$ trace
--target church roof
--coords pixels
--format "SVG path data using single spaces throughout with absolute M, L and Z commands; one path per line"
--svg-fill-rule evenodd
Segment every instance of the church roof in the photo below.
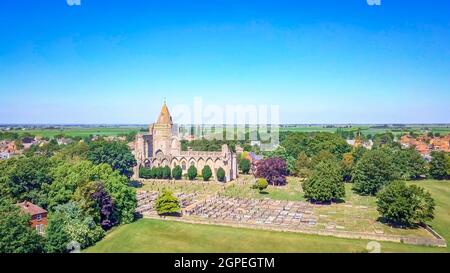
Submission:
M 160 112 L 160 114 L 157 121 L 158 124 L 168 124 L 173 125 L 172 118 L 170 115 L 168 108 L 165 102 L 164 103 Z

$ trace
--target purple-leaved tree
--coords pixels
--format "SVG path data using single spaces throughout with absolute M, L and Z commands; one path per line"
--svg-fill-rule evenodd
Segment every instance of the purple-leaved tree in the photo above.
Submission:
M 100 210 L 100 225 L 104 230 L 108 230 L 117 224 L 118 222 L 116 210 L 114 203 L 111 197 L 105 190 L 103 184 L 99 184 L 96 191 L 92 194 L 92 198 L 97 204 Z
M 287 166 L 284 160 L 280 158 L 275 157 L 261 160 L 257 162 L 256 171 L 255 177 L 265 178 L 269 184 L 278 186 L 279 185 L 286 185 Z

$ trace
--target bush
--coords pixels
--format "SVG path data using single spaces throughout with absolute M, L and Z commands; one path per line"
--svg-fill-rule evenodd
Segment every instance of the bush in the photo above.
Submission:
M 188 179 L 191 180 L 195 180 L 195 179 L 197 176 L 197 168 L 195 166 L 191 165 L 188 169 Z
M 153 167 L 154 169 L 154 178 L 158 179 L 162 179 L 163 175 L 162 168 L 160 167 Z
M 139 177 L 145 179 L 149 179 L 153 178 L 153 173 L 151 168 L 141 167 L 139 169 Z
M 265 159 L 258 161 L 256 175 L 254 176 L 261 178 L 265 178 L 269 184 L 274 185 L 286 185 L 287 166 L 285 161 L 279 158 L 268 158 L 270 159 Z
M 370 195 L 374 195 L 385 185 L 394 179 L 395 173 L 392 156 L 384 149 L 379 149 L 375 150 L 371 150 L 366 152 L 356 165 L 352 173 L 352 182 L 354 183 L 353 188 L 357 193 Z
M 268 187 L 268 183 L 267 180 L 263 178 L 258 178 L 253 187 L 254 188 L 258 189 L 260 193 L 261 192 L 263 191 Z
M 180 180 L 182 177 L 182 168 L 178 165 L 176 166 L 172 169 L 172 177 L 176 180 Z
M 408 186 L 402 181 L 395 181 L 384 187 L 377 195 L 378 198 L 377 203 L 377 209 L 383 218 L 390 223 L 409 226 L 413 226 L 424 223 L 433 219 L 434 217 L 434 210 L 435 204 L 429 192 L 426 192 L 421 188 L 414 185 Z
M 218 170 L 217 171 L 217 175 L 216 173 L 217 179 L 218 181 L 223 182 L 224 182 L 226 177 L 225 177 L 226 175 L 224 169 L 221 167 L 220 166 Z
M 171 170 L 169 166 L 166 166 L 161 168 L 161 173 L 162 179 L 170 179 L 171 177 Z
M 158 196 L 155 203 L 155 208 L 158 214 L 161 215 L 171 214 L 175 214 L 180 212 L 180 208 L 179 201 L 171 192 L 164 189 Z
M 344 183 L 342 179 L 342 173 L 339 165 L 336 161 L 332 160 L 326 160 L 320 162 L 314 169 L 310 178 L 303 183 L 302 187 L 305 193 L 305 197 L 312 201 L 327 202 L 335 200 L 345 198 L 345 187 Z
M 202 170 L 202 176 L 204 181 L 209 181 L 210 177 L 211 179 L 212 173 L 211 168 L 207 165 L 206 164 Z
M 251 166 L 250 160 L 249 160 L 245 158 L 241 160 L 240 159 L 239 168 L 242 172 L 242 173 L 247 174 L 249 173 Z

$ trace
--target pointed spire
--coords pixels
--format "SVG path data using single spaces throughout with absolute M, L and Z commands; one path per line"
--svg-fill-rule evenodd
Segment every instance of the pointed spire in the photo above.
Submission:
M 170 115 L 168 108 L 166 104 L 166 100 L 164 98 L 164 103 L 160 112 L 160 114 L 157 121 L 158 124 L 168 124 L 173 125 L 172 118 Z

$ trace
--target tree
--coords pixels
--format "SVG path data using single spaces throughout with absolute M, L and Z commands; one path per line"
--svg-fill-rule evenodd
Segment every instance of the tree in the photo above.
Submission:
M 433 219 L 434 217 L 434 212 L 435 204 L 429 192 L 425 192 L 423 188 L 418 187 L 414 185 L 408 186 L 402 181 L 395 181 L 384 187 L 377 195 L 378 198 L 377 203 L 377 210 L 386 221 L 392 224 L 400 225 L 413 226 L 424 223 Z
M 305 178 L 309 177 L 311 172 L 310 170 L 311 166 L 311 162 L 305 152 L 301 152 L 298 157 L 295 163 L 295 168 L 294 166 L 295 172 L 294 170 L 295 175 L 299 176 L 300 177 Z
M 339 164 L 334 160 L 325 160 L 318 163 L 315 167 L 309 179 L 305 181 L 302 185 L 305 195 L 305 197 L 312 201 L 327 202 L 344 198 L 345 196 L 345 188 L 344 183 L 342 179 L 342 175 Z
M 80 244 L 81 248 L 85 248 L 92 245 L 101 239 L 105 234 L 103 229 L 95 223 L 94 219 L 91 216 L 87 215 L 79 208 L 78 203 L 72 201 L 62 205 L 57 206 L 54 211 L 52 216 L 55 219 L 59 219 L 63 224 L 62 229 L 65 233 L 69 239 L 69 242 L 74 241 Z M 61 250 L 63 247 L 62 243 L 61 245 L 54 245 L 55 249 Z M 50 234 L 46 236 L 57 236 L 55 235 L 50 235 Z M 64 237 L 65 239 L 65 235 L 58 235 Z M 64 245 L 65 247 L 68 242 Z
M 285 185 L 286 183 L 287 169 L 285 161 L 279 158 L 269 158 L 258 161 L 257 166 L 257 170 L 255 176 L 259 178 L 265 178 L 269 184 L 274 185 Z
M 176 165 L 172 170 L 172 177 L 176 180 L 180 180 L 182 177 L 182 168 L 178 165 Z
M 46 230 L 45 252 L 50 253 L 64 253 L 68 251 L 67 246 L 71 240 L 68 233 L 66 232 L 65 227 L 66 223 L 65 222 L 65 216 L 59 213 L 56 214 L 50 213 L 48 217 L 48 224 Z
M 366 152 L 356 165 L 352 173 L 352 182 L 354 183 L 353 188 L 357 193 L 368 195 L 375 195 L 381 188 L 383 186 L 391 181 L 395 178 L 395 170 L 393 164 L 393 160 L 390 154 L 385 149 L 378 149 L 372 150 Z
M 87 158 L 95 164 L 97 165 L 103 163 L 105 163 L 111 166 L 113 170 L 117 170 L 123 175 L 129 178 L 133 175 L 133 168 L 137 163 L 134 157 L 126 143 L 115 141 L 110 142 L 104 141 L 95 141 L 90 143 L 88 152 L 87 153 Z
M 195 179 L 197 176 L 197 168 L 193 165 L 191 165 L 188 169 L 188 176 L 189 180 L 195 180 Z
M 155 203 L 155 208 L 157 212 L 159 215 L 174 214 L 179 213 L 180 209 L 179 201 L 171 192 L 164 189 L 158 196 Z
M 202 176 L 204 181 L 209 181 L 209 180 L 212 176 L 212 172 L 210 167 L 208 166 L 210 165 L 205 165 L 203 169 L 202 170 Z
M 254 186 L 253 187 L 259 190 L 260 193 L 264 191 L 268 186 L 268 184 L 267 180 L 263 178 L 258 178 L 260 179 L 257 179 Z
M 394 162 L 397 168 L 397 172 L 398 172 L 401 179 L 408 180 L 420 178 L 421 176 L 426 174 L 427 170 L 426 169 L 426 162 L 420 154 L 413 148 L 407 149 L 399 149 L 395 151 L 394 156 Z
M 250 160 L 249 160 L 245 158 L 241 160 L 240 159 L 239 168 L 242 172 L 242 173 L 247 174 L 249 173 L 251 166 Z
M 43 249 L 42 237 L 35 230 L 31 228 L 29 222 L 30 216 L 20 211 L 20 208 L 13 204 L 11 200 L 2 198 L 0 201 L 0 253 L 41 253 Z
M 287 150 L 287 149 L 282 146 L 278 146 L 274 151 L 266 152 L 263 154 L 268 158 L 279 158 L 285 161 L 286 162 L 286 166 L 288 173 L 295 173 L 295 161 L 296 163 L 295 157 L 290 154 Z
M 226 175 L 224 169 L 221 167 L 219 167 L 216 174 L 217 178 L 217 180 L 221 182 L 225 181 Z
M 437 179 L 441 180 L 446 178 L 449 174 L 450 167 L 448 157 L 444 152 L 432 152 L 431 155 L 432 159 L 430 163 L 430 168 L 429 172 L 431 176 L 435 179 Z
M 153 173 L 151 168 L 144 167 L 140 167 L 139 170 L 139 176 L 140 178 L 149 179 L 153 178 Z
M 48 158 L 40 156 L 33 156 L 31 157 L 25 157 L 15 158 L 5 161 L 3 168 L 4 172 L 0 173 L 0 180 L 3 180 L 9 192 L 10 197 L 12 197 L 15 202 L 26 200 L 30 201 L 42 207 L 46 207 L 48 202 L 46 194 L 44 190 L 52 181 L 52 178 L 50 172 L 52 166 L 52 162 Z
M 117 213 L 116 208 L 111 196 L 108 193 L 101 182 L 97 182 L 95 192 L 91 193 L 91 197 L 94 202 L 100 217 L 99 222 L 101 226 L 104 230 L 108 230 L 114 226 L 118 224 Z
M 351 175 L 353 169 L 354 163 L 354 159 L 352 153 L 345 153 L 343 156 L 343 157 L 340 164 L 341 165 L 343 180 L 344 182 L 348 182 L 351 181 L 352 176 Z
M 162 166 L 161 173 L 162 179 L 170 179 L 171 177 L 171 170 L 169 166 L 164 166 L 163 168 Z

